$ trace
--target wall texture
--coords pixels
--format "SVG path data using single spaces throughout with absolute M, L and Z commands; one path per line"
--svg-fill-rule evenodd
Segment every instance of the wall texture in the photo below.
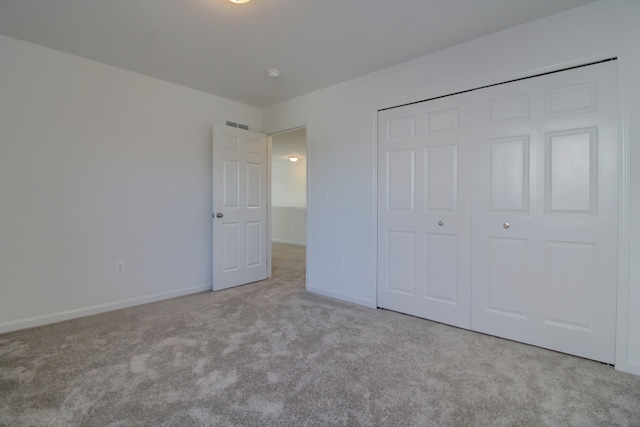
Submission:
M 203 290 L 211 288 L 211 151 L 212 123 L 229 120 L 249 124 L 252 129 L 261 129 L 261 111 L 238 103 L 6 37 L 0 37 L 0 332 L 16 329 Z M 117 262 L 124 262 L 124 274 L 116 274 Z
M 621 125 L 630 148 L 624 162 L 630 162 L 629 206 L 623 206 L 623 222 L 640 216 L 640 89 L 640 2 L 633 0 L 603 0 L 429 55 L 267 108 L 264 118 L 267 131 L 274 132 L 310 123 L 308 140 L 310 157 L 308 207 L 309 234 L 307 238 L 308 264 L 308 290 L 372 307 L 376 306 L 376 228 L 375 185 L 376 113 L 377 109 L 428 98 L 619 55 L 623 112 Z M 620 265 L 619 312 L 616 368 L 640 375 L 640 224 L 633 220 L 627 234 L 622 236 L 621 259 L 631 261 Z

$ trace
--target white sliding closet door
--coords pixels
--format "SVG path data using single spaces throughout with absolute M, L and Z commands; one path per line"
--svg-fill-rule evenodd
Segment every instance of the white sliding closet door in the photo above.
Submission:
M 471 154 L 468 110 L 459 103 L 459 97 L 451 96 L 439 100 L 383 111 L 379 113 L 379 208 L 379 237 L 378 306 L 466 328 L 470 328 L 470 204 L 470 158 Z
M 609 363 L 614 362 L 617 273 L 618 187 L 618 159 L 616 61 L 598 64 L 488 88 L 478 92 L 479 102 L 474 118 L 473 267 L 472 326 L 475 330 Z

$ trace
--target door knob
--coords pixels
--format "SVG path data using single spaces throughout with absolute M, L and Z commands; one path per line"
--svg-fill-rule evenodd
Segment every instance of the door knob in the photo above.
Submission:
M 223 214 L 221 213 L 217 213 L 216 216 L 218 218 L 222 218 L 223 216 Z
M 503 226 L 504 229 L 508 229 L 510 228 L 510 224 L 508 223 L 504 223 Z
M 443 226 L 444 224 L 444 222 L 443 221 L 439 221 L 438 224 L 439 226 Z

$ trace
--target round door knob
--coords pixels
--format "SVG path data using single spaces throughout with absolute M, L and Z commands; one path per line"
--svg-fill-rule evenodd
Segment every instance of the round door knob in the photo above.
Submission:
M 221 213 L 217 213 L 216 216 L 218 218 L 222 218 L 223 216 L 223 214 Z
M 508 223 L 504 223 L 503 226 L 504 229 L 508 229 L 510 228 L 510 224 Z
M 444 222 L 443 221 L 439 221 L 438 224 L 439 226 L 443 226 L 444 224 Z

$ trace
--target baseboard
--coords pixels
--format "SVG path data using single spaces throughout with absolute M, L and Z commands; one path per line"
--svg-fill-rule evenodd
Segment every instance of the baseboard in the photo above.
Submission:
M 368 299 L 342 293 L 311 285 L 307 286 L 307 291 L 329 297 L 339 300 L 371 308 L 375 308 L 375 304 Z
M 616 369 L 622 372 L 640 376 L 640 361 L 634 361 L 628 360 L 626 364 L 626 366 L 621 369 L 618 365 L 616 365 Z
M 193 287 L 162 292 L 154 294 L 108 303 L 66 311 L 7 322 L 0 324 L 0 333 L 4 333 L 29 328 L 87 316 L 144 304 L 196 293 L 211 290 L 212 286 L 211 283 Z
M 271 242 L 272 241 L 274 243 L 279 243 L 295 245 L 300 246 L 306 246 L 306 242 L 302 242 L 292 241 L 277 239 L 272 238 Z

